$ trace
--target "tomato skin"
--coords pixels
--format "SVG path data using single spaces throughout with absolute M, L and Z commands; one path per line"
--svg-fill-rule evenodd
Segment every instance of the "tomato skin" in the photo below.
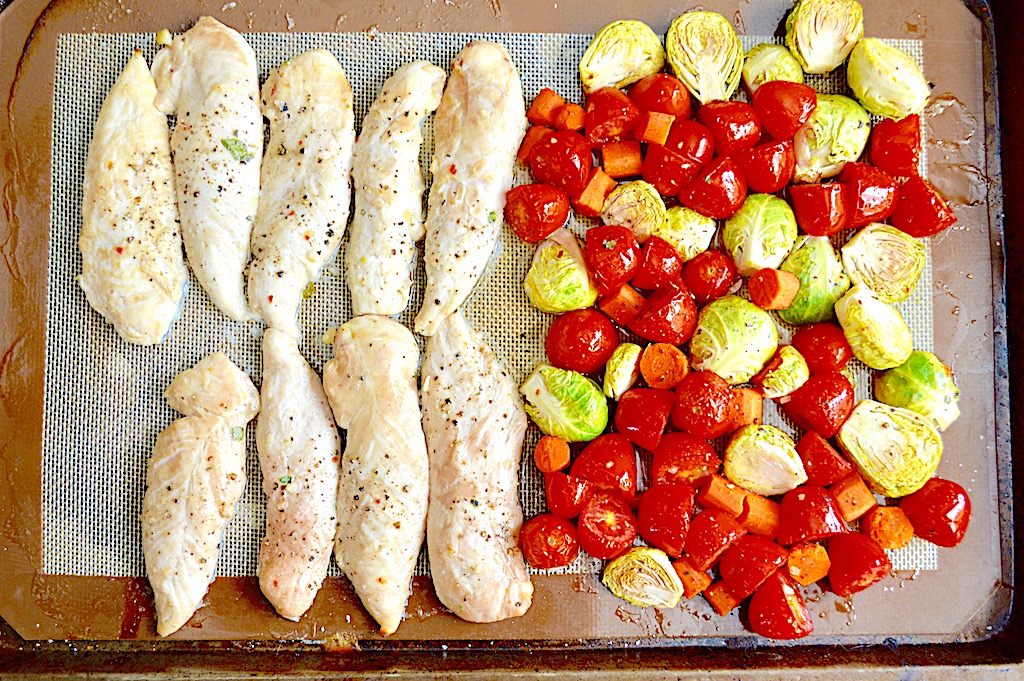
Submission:
M 789 546 L 805 541 L 816 541 L 849 531 L 837 503 L 830 493 L 823 487 L 812 485 L 803 485 L 785 493 L 780 504 L 780 513 L 779 530 L 776 540 L 782 545 Z
M 638 478 L 635 452 L 631 443 L 620 433 L 606 433 L 593 440 L 586 446 L 573 463 L 571 469 L 571 476 L 584 479 L 592 483 L 598 489 L 608 491 L 626 500 L 635 498 Z
M 715 508 L 706 508 L 691 520 L 684 544 L 685 552 L 699 570 L 706 570 L 712 566 L 730 546 L 746 533 L 745 529 L 733 518 L 725 512 Z
M 527 161 L 534 176 L 539 183 L 548 184 L 564 190 L 570 198 L 576 198 L 581 194 L 586 184 L 592 164 L 590 148 L 585 140 L 580 134 L 570 131 L 552 131 L 541 138 L 530 148 Z
M 691 292 L 698 303 L 703 304 L 719 298 L 726 294 L 739 276 L 733 258 L 716 249 L 710 249 L 699 254 L 683 265 L 682 278 L 684 283 Z
M 970 520 L 971 512 L 971 503 L 965 489 L 956 482 L 940 478 L 930 478 L 921 489 L 902 498 L 898 506 L 907 514 L 914 529 L 914 534 L 932 543 L 942 547 L 955 547 L 962 541 Z
M 733 391 L 725 380 L 711 371 L 690 372 L 676 388 L 676 397 L 671 416 L 671 423 L 678 429 L 704 439 L 711 440 L 724 434 L 728 431 L 733 419 Z
M 794 185 L 789 187 L 789 196 L 798 225 L 807 234 L 813 236 L 830 236 L 847 227 L 849 212 L 846 185 L 837 182 L 807 185 Z
M 550 514 L 543 514 L 533 517 L 524 524 L 520 532 L 519 543 L 528 564 L 537 569 L 547 569 L 567 566 L 575 559 L 579 552 L 576 529 L 571 522 Z
M 754 107 L 744 102 L 734 101 L 714 101 L 703 105 L 697 112 L 697 120 L 711 130 L 714 137 L 715 147 L 718 155 L 725 156 L 753 147 L 761 137 L 761 123 Z
M 922 143 L 920 118 L 918 114 L 913 114 L 898 120 L 886 118 L 873 127 L 871 134 L 870 159 L 873 165 L 895 176 L 906 177 L 917 175 Z
M 568 195 L 560 188 L 544 184 L 527 184 L 514 187 L 507 192 L 504 213 L 506 221 L 519 238 L 530 243 L 536 243 L 546 238 L 552 233 L 565 224 L 568 217 L 569 207 Z
M 703 171 L 683 189 L 677 198 L 681 204 L 705 216 L 715 219 L 726 219 L 739 209 L 747 195 L 746 183 L 734 160 L 728 157 L 722 157 Z
M 558 315 L 550 326 L 545 341 L 545 348 L 548 358 L 552 365 L 586 374 L 592 373 L 602 368 L 611 356 L 618 344 L 617 333 L 613 322 L 605 315 L 592 307 L 568 312 Z
M 632 545 L 637 533 L 637 525 L 636 520 L 628 504 L 621 499 L 607 492 L 596 492 L 585 503 L 578 519 L 577 537 L 580 547 L 593 557 L 603 560 L 608 560 L 622 553 Z
M 895 209 L 897 192 L 896 180 L 886 172 L 865 163 L 848 162 L 839 177 L 840 182 L 847 185 L 846 195 L 848 218 L 847 227 L 855 228 L 874 222 L 881 222 L 888 218 Z
M 795 174 L 795 154 L 792 142 L 787 140 L 762 144 L 745 151 L 737 152 L 733 156 L 747 184 L 748 191 L 772 194 L 780 191 L 789 184 Z
M 900 186 L 896 207 L 891 217 L 891 225 L 917 238 L 935 235 L 955 223 L 957 219 L 954 213 L 945 200 L 930 182 L 916 175 L 909 178 Z
M 678 251 L 666 240 L 657 236 L 651 236 L 643 243 L 640 264 L 630 283 L 637 288 L 647 290 L 658 289 L 671 282 L 679 282 L 683 263 Z
M 807 431 L 797 444 L 796 448 L 804 466 L 808 485 L 826 487 L 846 477 L 854 472 L 854 466 L 846 459 L 822 437 L 814 431 Z
M 818 322 L 799 327 L 792 337 L 791 345 L 805 357 L 811 375 L 840 371 L 844 368 L 852 357 L 852 349 L 842 330 L 838 325 L 828 322 Z
M 656 291 L 647 299 L 636 318 L 629 323 L 628 328 L 642 338 L 652 341 L 680 345 L 688 340 L 695 330 L 697 319 L 696 305 L 688 290 L 680 283 L 670 282 Z
M 648 543 L 663 550 L 666 554 L 677 558 L 682 554 L 692 511 L 695 491 L 691 485 L 678 483 L 656 483 L 643 493 L 640 499 L 637 517 L 640 537 Z
M 569 520 L 578 516 L 585 501 L 597 489 L 592 483 L 582 478 L 576 477 L 560 471 L 544 474 L 545 484 L 545 493 L 549 511 L 556 516 Z
M 701 171 L 698 163 L 660 145 L 652 143 L 648 146 L 642 162 L 641 171 L 642 178 L 653 186 L 663 196 L 675 196 Z
M 658 447 L 654 452 L 651 474 L 652 483 L 687 483 L 695 485 L 720 470 L 722 463 L 715 450 L 707 440 L 682 432 L 672 432 L 664 434 Z
M 719 572 L 731 592 L 739 598 L 745 598 L 754 592 L 772 573 L 786 562 L 789 552 L 773 541 L 747 533 L 739 538 L 723 555 L 719 564 Z
M 629 95 L 632 100 L 643 112 L 658 112 L 689 119 L 691 111 L 691 104 L 689 92 L 678 78 L 669 74 L 657 73 L 646 77 L 634 84 L 630 90 Z
M 674 394 L 669 390 L 645 388 L 633 388 L 622 395 L 618 402 L 614 419 L 616 430 L 632 443 L 648 451 L 654 451 L 661 441 L 674 401 Z
M 763 127 L 775 140 L 792 140 L 799 128 L 803 126 L 811 116 L 816 108 L 817 96 L 813 88 L 803 84 L 784 81 L 770 81 L 758 87 L 752 98 L 753 107 L 760 118 Z
M 585 129 L 587 142 L 593 147 L 607 142 L 632 139 L 642 112 L 624 92 L 615 87 L 603 87 L 590 94 L 586 103 Z
M 600 294 L 605 295 L 616 292 L 631 279 L 640 263 L 641 249 L 632 231 L 626 227 L 617 225 L 601 225 L 590 228 L 585 235 L 584 259 L 593 274 Z
M 768 638 L 783 640 L 791 640 L 801 638 L 813 632 L 813 623 L 801 593 L 791 578 L 787 575 L 785 570 L 777 570 L 755 591 L 750 601 L 748 612 L 748 618 L 751 628 L 756 634 Z
M 783 403 L 783 411 L 799 427 L 806 430 L 814 430 L 823 437 L 829 438 L 835 435 L 852 411 L 855 399 L 852 386 L 846 376 L 837 372 L 812 375 L 800 388 L 789 395 L 789 400 Z
M 876 583 L 886 576 L 891 571 L 891 562 L 882 548 L 866 535 L 858 532 L 849 532 L 833 536 L 828 542 L 827 551 L 831 564 L 828 574 L 829 582 L 832 590 L 841 597 L 846 597 L 863 590 Z
M 707 165 L 711 162 L 715 152 L 714 135 L 708 127 L 696 121 L 687 119 L 677 119 L 671 127 L 665 147 L 698 164 L 702 167 Z

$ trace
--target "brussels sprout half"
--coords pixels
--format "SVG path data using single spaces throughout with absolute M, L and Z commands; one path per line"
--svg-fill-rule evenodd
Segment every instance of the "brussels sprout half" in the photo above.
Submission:
M 778 312 L 780 318 L 787 323 L 797 325 L 826 321 L 832 317 L 835 304 L 850 287 L 850 280 L 844 271 L 839 258 L 827 237 L 804 236 L 779 269 L 793 273 L 801 280 L 797 295 L 789 307 Z
M 930 95 L 931 87 L 917 64 L 903 51 L 876 38 L 866 38 L 858 43 L 851 54 L 847 70 L 847 79 L 851 89 L 864 108 L 871 113 L 895 119 L 900 119 L 923 110 Z
M 748 91 L 752 94 L 764 83 L 775 80 L 781 80 L 799 83 L 804 83 L 804 75 L 800 65 L 786 47 L 777 44 L 763 43 L 754 47 L 746 53 L 742 70 L 742 79 Z
M 856 0 L 798 0 L 787 18 L 785 44 L 806 73 L 821 74 L 830 72 L 842 64 L 864 34 L 863 9 Z
M 560 437 L 568 442 L 589 441 L 600 435 L 608 424 L 608 408 L 607 401 L 599 386 L 589 378 L 574 371 L 561 369 L 542 363 L 533 371 L 520 388 L 526 412 L 545 434 Z
M 712 370 L 732 386 L 749 381 L 774 354 L 778 346 L 778 330 L 772 317 L 766 312 L 739 296 L 727 295 L 710 303 L 701 310 L 693 337 L 690 342 L 691 359 L 694 370 Z
M 581 59 L 579 71 L 584 93 L 588 94 L 606 86 L 621 88 L 662 70 L 665 62 L 665 52 L 660 37 L 645 23 L 635 20 L 620 20 L 607 25 L 597 33 Z
M 602 577 L 602 582 L 613 594 L 634 605 L 642 607 L 676 608 L 683 594 L 683 585 L 667 555 L 659 549 L 647 547 L 633 547 L 607 564 Z
M 760 380 L 760 384 L 762 395 L 765 399 L 776 399 L 791 394 L 805 383 L 810 376 L 809 368 L 803 355 L 795 348 L 790 345 L 783 345 L 778 348 L 775 359 L 769 362 L 763 374 Z
M 869 289 L 863 286 L 854 286 L 835 304 L 835 313 L 856 358 L 872 369 L 882 370 L 898 366 L 908 359 L 913 349 L 910 329 L 898 309 L 882 301 Z
M 794 138 L 794 151 L 796 162 L 794 182 L 810 183 L 838 175 L 848 161 L 857 161 L 865 148 L 871 129 L 869 114 L 855 101 L 842 95 L 818 94 L 817 105 L 809 120 L 797 132 Z
M 933 353 L 922 351 L 913 351 L 905 363 L 876 375 L 873 391 L 877 400 L 891 406 L 905 408 L 933 420 L 941 432 L 950 426 L 960 415 L 958 404 L 960 392 L 954 381 L 951 369 L 943 364 Z
M 882 301 L 889 303 L 901 302 L 910 296 L 922 274 L 926 263 L 925 246 L 921 241 L 896 228 L 878 223 L 871 223 L 863 228 L 841 248 L 843 266 L 855 284 L 861 284 L 872 290 Z
M 533 306 L 545 313 L 556 314 L 589 307 L 595 303 L 598 297 L 598 290 L 592 280 L 581 250 L 575 237 L 567 228 L 560 228 L 538 245 L 523 284 L 528 299 Z
M 617 400 L 636 383 L 640 375 L 640 361 L 642 350 L 640 346 L 629 342 L 619 344 L 615 349 L 606 364 L 603 382 L 603 392 L 607 397 Z
M 663 199 L 653 185 L 642 180 L 637 180 L 618 185 L 607 197 L 600 217 L 604 225 L 621 225 L 630 229 L 639 243 L 643 243 L 649 236 L 665 229 L 668 222 L 668 215 Z
M 723 243 L 733 258 L 740 274 L 747 277 L 764 268 L 776 269 L 789 254 L 797 238 L 798 229 L 793 210 L 785 200 L 769 194 L 752 194 L 747 196 L 739 210 L 726 221 L 722 236 Z
M 717 222 L 712 218 L 707 217 L 691 209 L 681 206 L 675 206 L 667 210 L 667 220 L 665 224 L 651 232 L 649 236 L 659 236 L 674 246 L 683 261 L 687 262 L 708 249 L 717 230 Z
M 741 428 L 734 433 L 726 448 L 723 464 L 723 474 L 733 483 L 749 491 L 766 496 L 781 494 L 795 488 L 807 481 L 807 476 L 801 459 L 790 436 L 774 426 L 762 424 L 752 424 Z
M 730 22 L 719 13 L 708 11 L 688 11 L 676 18 L 669 27 L 666 37 L 667 59 L 674 73 L 702 104 L 718 100 L 728 100 L 736 90 L 740 81 L 744 55 L 740 40 Z

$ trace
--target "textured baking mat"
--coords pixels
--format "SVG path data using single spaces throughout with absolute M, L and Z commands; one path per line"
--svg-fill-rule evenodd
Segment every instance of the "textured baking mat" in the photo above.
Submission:
M 54 102 L 45 392 L 43 471 L 43 572 L 50 575 L 139 576 L 144 574 L 139 516 L 145 485 L 145 469 L 156 435 L 177 417 L 161 394 L 175 376 L 213 351 L 223 351 L 260 385 L 260 326 L 226 320 L 212 306 L 193 278 L 183 311 L 165 342 L 153 348 L 128 345 L 90 307 L 74 279 L 82 267 L 77 242 L 81 219 L 81 185 L 89 139 L 104 97 L 133 51 L 138 49 L 150 60 L 157 49 L 152 34 L 73 34 L 59 37 Z M 505 44 L 519 67 L 528 101 L 543 87 L 551 87 L 573 101 L 582 100 L 575 67 L 592 36 L 560 34 L 431 34 L 366 32 L 362 33 L 246 34 L 258 57 L 262 82 L 274 67 L 310 48 L 327 48 L 337 56 L 353 86 L 357 127 L 384 80 L 402 63 L 425 58 L 447 69 L 454 55 L 471 39 L 486 38 Z M 521 381 L 544 356 L 543 337 L 551 318 L 529 306 L 521 286 L 534 249 L 505 231 L 487 272 L 463 310 L 470 321 L 490 342 L 515 378 Z M 265 520 L 265 502 L 251 427 L 248 436 L 248 484 L 225 534 L 217 570 L 219 576 L 253 576 Z M 301 351 L 318 371 L 331 356 L 331 348 L 323 340 L 325 332 L 349 319 L 351 312 L 342 270 L 345 243 L 301 308 Z M 913 296 L 901 307 L 913 331 L 915 348 L 932 349 L 931 269 L 929 265 Z M 540 433 L 531 426 L 521 469 L 521 497 L 526 518 L 545 510 L 543 481 L 529 454 Z M 937 555 L 932 545 L 916 540 L 908 548 L 891 554 L 896 569 L 935 569 Z M 409 308 L 399 319 L 409 327 L 422 299 L 424 276 L 420 258 Z M 845 91 L 843 73 L 809 81 L 821 91 Z M 432 148 L 432 118 L 425 123 L 421 163 L 426 172 Z M 857 397 L 870 395 L 870 373 L 862 365 L 856 368 Z M 600 563 L 584 557 L 562 572 L 596 572 Z M 921 62 L 921 41 L 899 41 L 898 45 Z M 795 432 L 768 403 L 765 420 Z M 770 39 L 743 36 L 744 48 Z M 579 220 L 572 228 L 581 235 L 591 222 Z M 516 182 L 530 181 L 526 172 L 519 167 Z M 427 573 L 423 555 L 416 573 Z

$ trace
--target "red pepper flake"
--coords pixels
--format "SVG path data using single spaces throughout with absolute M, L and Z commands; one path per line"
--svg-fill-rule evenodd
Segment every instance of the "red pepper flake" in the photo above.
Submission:
M 118 245 L 115 249 L 118 254 L 122 254 L 123 252 L 123 247 L 119 246 Z
M 272 303 L 273 301 L 273 295 L 271 294 L 272 295 L 268 295 L 268 302 Z
M 453 165 L 450 165 L 449 170 L 450 174 L 454 175 L 457 173 L 457 169 L 455 164 L 451 164 Z

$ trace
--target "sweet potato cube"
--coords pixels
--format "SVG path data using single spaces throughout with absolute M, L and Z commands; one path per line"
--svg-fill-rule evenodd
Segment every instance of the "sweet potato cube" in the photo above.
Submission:
M 548 88 L 542 88 L 527 110 L 527 118 L 531 123 L 549 126 L 554 126 L 557 110 L 565 103 L 565 99 L 552 89 Z
M 913 527 L 907 514 L 897 506 L 876 506 L 865 515 L 861 524 L 861 530 L 877 543 L 884 549 L 899 549 L 907 546 L 913 537 Z
M 757 390 L 750 388 L 733 388 L 733 407 L 734 411 L 733 420 L 730 426 L 730 433 L 744 426 L 763 423 L 763 397 Z
M 528 165 L 528 160 L 530 152 L 534 145 L 552 131 L 551 128 L 540 125 L 533 125 L 527 131 L 517 154 L 517 161 L 523 165 Z
M 683 556 L 673 562 L 673 566 L 683 585 L 684 595 L 688 600 L 706 589 L 713 582 L 712 578 L 708 572 L 699 570 L 695 567 L 688 557 Z
M 742 599 L 740 599 L 731 592 L 722 580 L 714 581 L 704 589 L 703 594 L 718 614 L 724 616 L 729 612 L 740 604 Z
M 744 502 L 748 492 L 717 473 L 708 477 L 706 481 L 701 485 L 696 498 L 705 507 L 717 508 L 738 519 L 744 511 L 745 507 Z
M 635 319 L 647 300 L 637 290 L 628 284 L 624 284 L 616 293 L 606 295 L 600 298 L 598 308 L 606 314 L 619 325 L 624 327 Z
M 674 115 L 657 112 L 647 112 L 640 117 L 635 134 L 637 141 L 665 145 L 671 127 L 675 119 Z
M 576 103 L 567 102 L 557 109 L 555 113 L 554 126 L 557 130 L 578 131 L 583 129 L 585 120 L 585 112 L 583 108 Z
M 828 490 L 836 500 L 845 521 L 852 522 L 862 516 L 878 504 L 876 500 L 860 475 L 854 472 L 829 487 Z
M 640 144 L 637 140 L 608 142 L 601 146 L 602 164 L 606 173 L 613 178 L 620 178 L 640 175 L 642 170 L 642 156 Z
M 808 586 L 826 577 L 830 566 L 830 560 L 826 550 L 822 545 L 811 542 L 805 542 L 792 547 L 787 562 L 787 568 L 790 575 L 796 582 L 803 586 Z
M 744 510 L 738 518 L 741 525 L 750 533 L 769 539 L 774 539 L 778 533 L 780 518 L 780 504 L 768 498 L 748 491 L 744 499 Z
M 599 166 L 591 169 L 589 178 L 580 196 L 573 202 L 574 208 L 581 214 L 590 217 L 596 217 L 600 215 L 608 196 L 616 186 L 616 181 L 605 173 Z

